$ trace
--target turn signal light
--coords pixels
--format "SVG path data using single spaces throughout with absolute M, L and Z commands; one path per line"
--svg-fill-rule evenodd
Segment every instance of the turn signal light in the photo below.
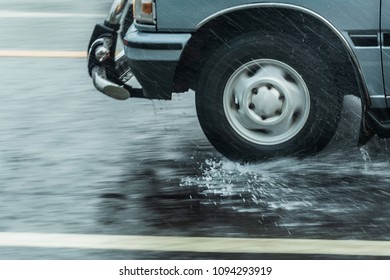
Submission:
M 156 7 L 155 0 L 133 0 L 133 9 L 135 21 L 142 24 L 151 24 L 155 25 L 156 24 L 155 19 L 156 21 L 156 13 L 155 9 Z
M 147 2 L 149 3 L 142 3 L 142 13 L 146 14 L 148 15 L 153 14 L 153 3 L 151 2 Z

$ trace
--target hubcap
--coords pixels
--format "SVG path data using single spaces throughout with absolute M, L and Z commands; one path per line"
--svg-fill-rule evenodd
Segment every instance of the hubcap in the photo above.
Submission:
M 283 143 L 291 139 L 298 134 L 305 124 L 308 118 L 310 110 L 310 95 L 306 84 L 298 72 L 288 65 L 280 61 L 267 59 L 259 59 L 248 62 L 237 69 L 227 82 L 224 92 L 223 100 L 225 113 L 230 124 L 237 133 L 247 140 L 253 143 L 263 145 L 275 145 Z

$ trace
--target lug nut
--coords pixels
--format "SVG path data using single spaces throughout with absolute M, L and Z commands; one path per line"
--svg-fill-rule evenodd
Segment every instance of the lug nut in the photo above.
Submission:
M 252 91 L 253 94 L 258 94 L 258 89 L 257 88 L 253 88 Z
M 252 103 L 250 104 L 249 105 L 249 109 L 253 110 L 253 108 L 254 110 L 256 106 Z

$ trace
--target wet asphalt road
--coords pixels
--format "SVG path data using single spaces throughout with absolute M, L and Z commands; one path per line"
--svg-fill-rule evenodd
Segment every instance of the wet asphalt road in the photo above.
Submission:
M 359 100 L 350 96 L 346 97 L 342 123 L 332 143 L 318 155 L 299 160 L 291 158 L 269 161 L 251 165 L 241 165 L 227 160 L 217 153 L 205 138 L 197 121 L 194 105 L 194 93 L 175 95 L 172 101 L 153 101 L 138 99 L 122 102 L 112 100 L 96 92 L 87 74 L 85 59 L 45 58 L 1 58 L 0 63 L 1 90 L 0 111 L 0 232 L 22 232 L 186 236 L 346 239 L 373 240 L 390 240 L 390 202 L 389 145 L 386 140 L 373 139 L 364 147 L 359 149 L 356 144 L 360 118 Z M 32 1 L 0 2 L 2 11 L 82 13 L 91 17 L 14 17 L 0 16 L 1 49 L 38 50 L 85 50 L 95 22 L 102 21 L 111 1 Z M 143 258 L 293 258 L 295 256 L 277 256 L 181 254 L 170 253 L 32 249 L 30 248 L 0 248 L 0 259 L 120 259 Z

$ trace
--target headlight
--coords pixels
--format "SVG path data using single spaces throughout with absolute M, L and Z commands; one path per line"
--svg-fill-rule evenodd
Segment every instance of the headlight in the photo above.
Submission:
M 155 0 L 133 0 L 133 10 L 134 18 L 137 23 L 146 24 L 156 24 L 156 9 Z

